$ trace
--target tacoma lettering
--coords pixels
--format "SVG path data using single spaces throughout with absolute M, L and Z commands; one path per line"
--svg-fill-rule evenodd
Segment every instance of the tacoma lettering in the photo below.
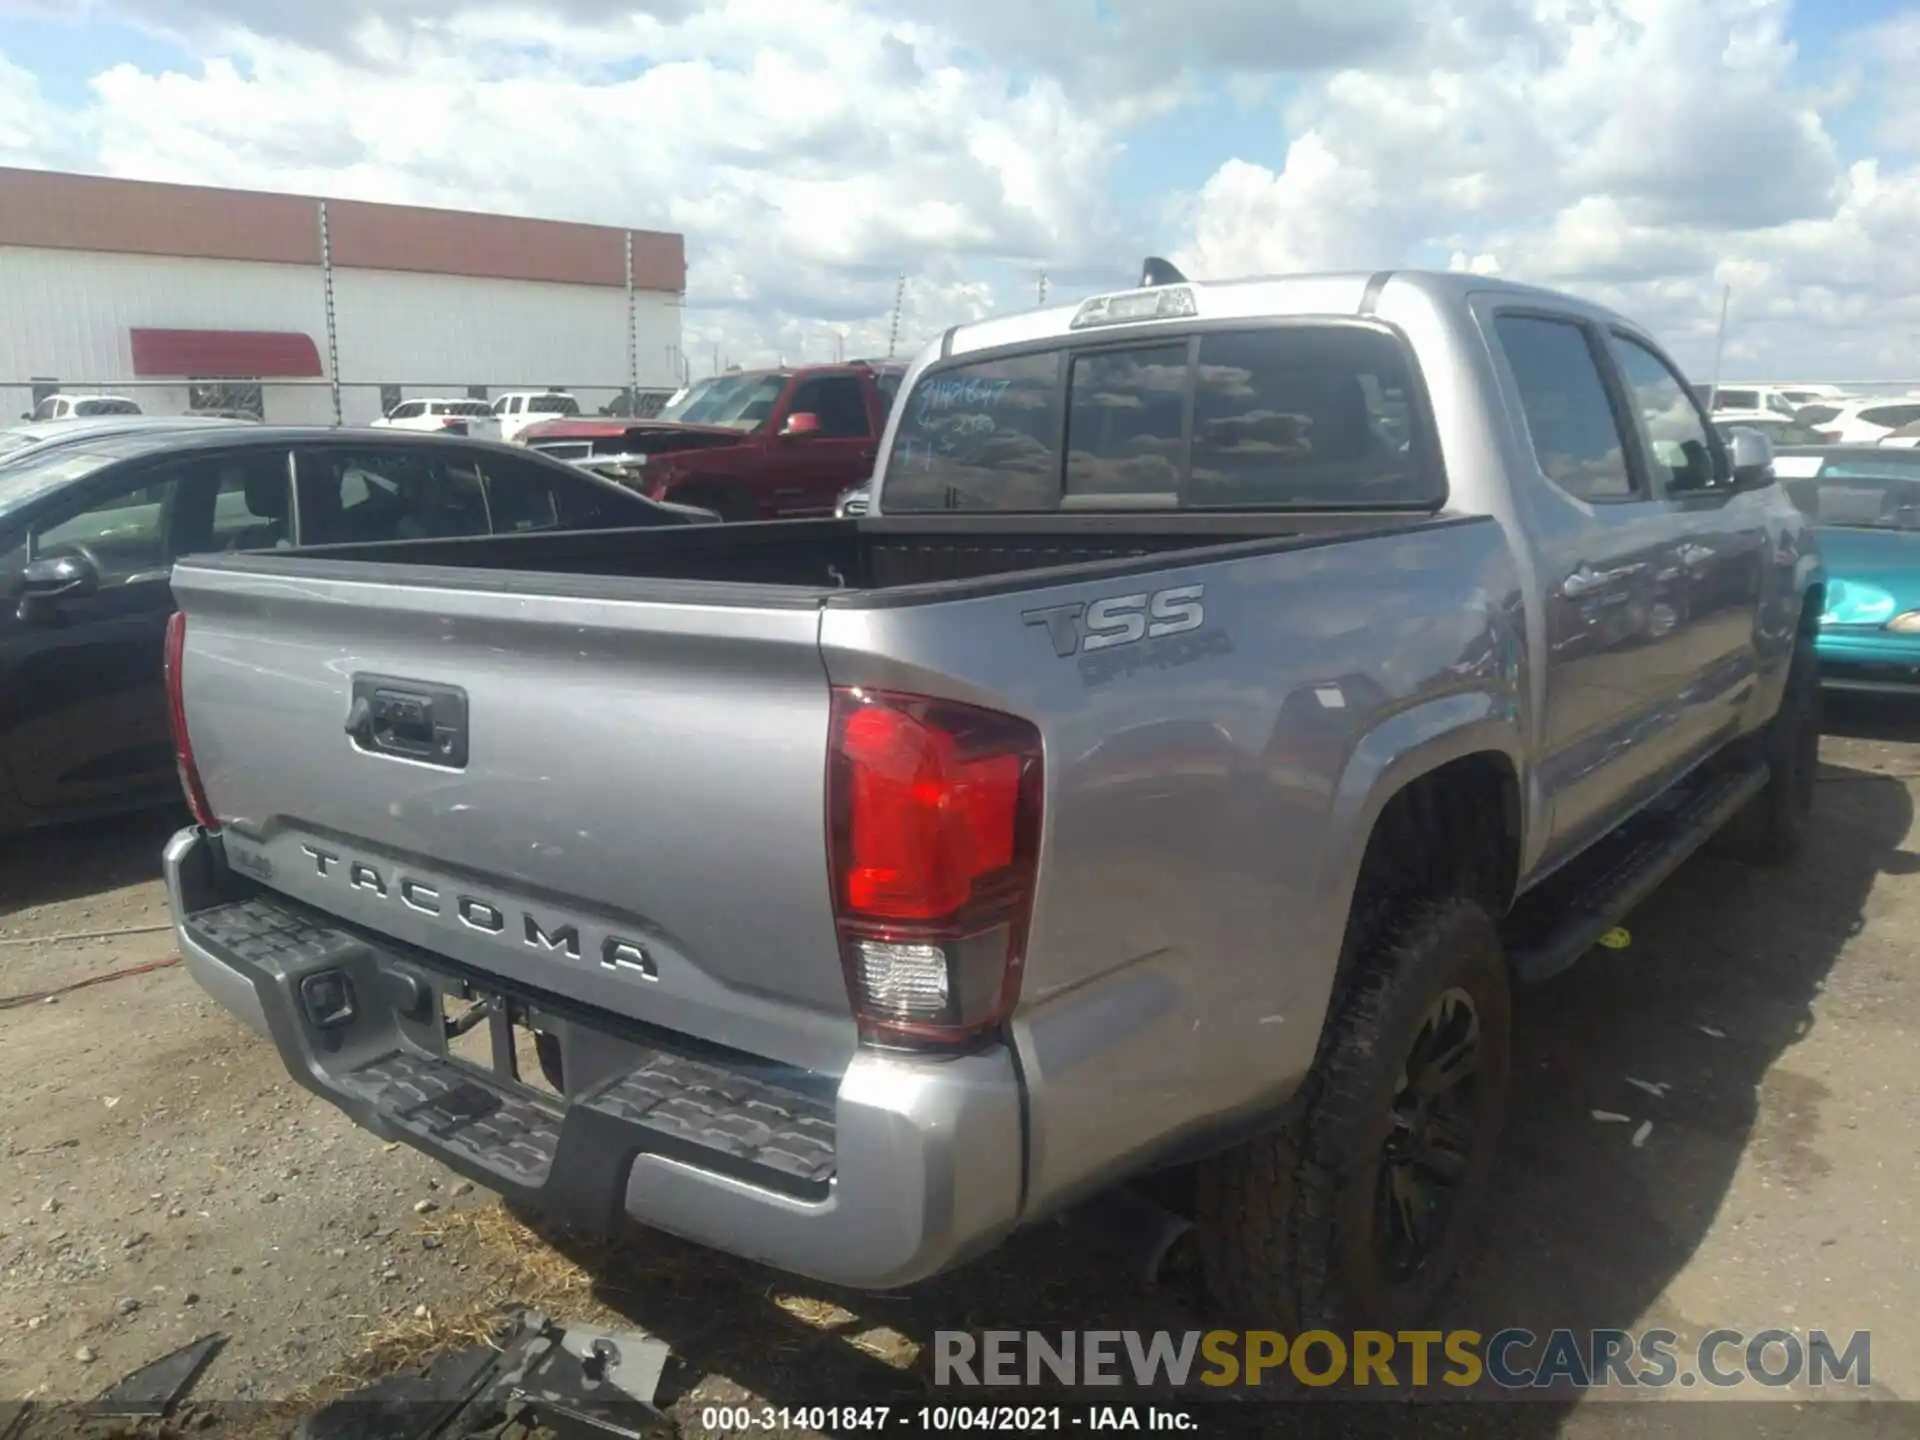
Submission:
M 597 931 L 579 921 L 513 908 L 483 897 L 460 892 L 448 905 L 440 886 L 394 869 L 303 843 L 301 852 L 313 862 L 315 876 L 344 884 L 361 897 L 394 900 L 416 913 L 543 954 L 577 962 L 592 953 L 602 968 L 651 981 L 659 980 L 658 963 L 641 943 L 616 935 Z M 263 857 L 258 865 L 268 867 Z

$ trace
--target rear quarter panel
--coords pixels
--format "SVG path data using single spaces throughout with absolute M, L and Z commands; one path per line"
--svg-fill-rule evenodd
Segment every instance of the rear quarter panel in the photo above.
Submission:
M 1285 1099 L 1309 1067 L 1317 1045 L 1355 876 L 1374 817 L 1396 784 L 1459 753 L 1494 748 L 1520 765 L 1524 608 L 1502 527 L 1478 519 L 1260 554 L 942 603 L 829 605 L 821 642 L 832 681 L 945 695 L 1027 716 L 1042 728 L 1047 773 L 1041 872 L 1014 1040 L 1030 1094 L 1029 1215 L 1054 1207 L 1196 1135 Z M 1197 585 L 1205 622 L 1185 634 L 1063 657 L 1034 611 Z

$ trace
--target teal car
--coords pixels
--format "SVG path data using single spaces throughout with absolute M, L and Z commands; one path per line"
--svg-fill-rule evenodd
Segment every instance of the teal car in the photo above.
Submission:
M 1775 453 L 1775 475 L 1798 507 L 1814 520 L 1829 579 L 1817 643 L 1823 683 L 1829 688 L 1920 696 L 1920 452 L 1880 446 L 1791 447 Z

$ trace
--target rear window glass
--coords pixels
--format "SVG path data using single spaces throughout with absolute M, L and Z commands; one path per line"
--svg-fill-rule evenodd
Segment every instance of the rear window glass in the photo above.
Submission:
M 579 413 L 578 403 L 570 396 L 542 395 L 530 398 L 527 403 L 527 410 L 531 412 L 575 415 Z
M 1797 412 L 1796 418 L 1805 424 L 1816 425 L 1829 421 L 1839 414 L 1839 406 L 1821 403 L 1809 405 Z
M 1843 527 L 1912 530 L 1920 529 L 1920 471 L 1910 470 L 1905 474 L 1878 472 L 1870 464 L 1850 467 L 1830 462 L 1817 478 L 1790 480 L 1783 486 L 1796 506 L 1820 524 Z
M 1179 494 L 1188 388 L 1188 344 L 1183 342 L 1077 356 L 1073 361 L 1068 385 L 1066 496 L 1156 496 L 1173 505 Z
M 887 510 L 1113 508 L 1184 505 L 1196 508 L 1326 508 L 1439 504 L 1445 489 L 1415 414 L 1412 373 L 1401 345 L 1382 331 L 1350 325 L 1299 325 L 1205 334 L 1130 346 L 1030 353 L 951 367 L 923 377 L 903 402 L 884 481 Z
M 1895 404 L 1864 409 L 1859 412 L 1859 418 L 1871 424 L 1898 428 L 1920 421 L 1920 404 Z
M 433 404 L 432 410 L 433 414 L 467 417 L 486 417 L 492 415 L 492 410 L 486 403 L 479 401 L 450 401 Z
M 1195 403 L 1190 503 L 1197 506 L 1390 506 L 1438 503 L 1444 493 L 1414 421 L 1410 365 L 1401 346 L 1381 332 L 1353 327 L 1289 328 L 1204 335 L 1201 341 Z
M 1749 390 L 1720 388 L 1715 391 L 1714 408 L 1719 409 L 1759 409 L 1759 397 L 1757 391 Z
M 1056 350 L 978 362 L 924 377 L 906 399 L 885 481 L 885 502 L 888 510 L 967 509 L 1044 510 L 1059 506 L 1061 445 L 1058 399 L 1062 359 Z

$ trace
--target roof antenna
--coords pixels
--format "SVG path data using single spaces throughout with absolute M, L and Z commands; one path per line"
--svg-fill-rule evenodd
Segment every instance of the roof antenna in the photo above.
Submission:
M 1140 289 L 1187 283 L 1187 277 L 1167 259 L 1150 255 L 1143 263 Z

